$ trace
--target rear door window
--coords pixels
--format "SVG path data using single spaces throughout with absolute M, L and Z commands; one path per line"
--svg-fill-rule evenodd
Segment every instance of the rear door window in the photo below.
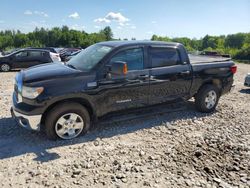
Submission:
M 41 57 L 43 55 L 42 52 L 38 51 L 30 51 L 29 53 L 29 57 Z
M 110 64 L 117 61 L 122 61 L 127 63 L 128 71 L 137 70 L 143 70 L 144 66 L 143 48 L 134 48 L 132 49 L 128 49 L 120 52 L 114 56 L 113 57 L 110 61 Z
M 155 47 L 150 49 L 150 59 L 152 64 L 152 68 L 159 67 L 171 66 L 175 65 L 180 64 L 181 61 L 180 60 L 179 54 L 177 50 L 173 48 L 164 48 L 162 47 L 156 48 Z

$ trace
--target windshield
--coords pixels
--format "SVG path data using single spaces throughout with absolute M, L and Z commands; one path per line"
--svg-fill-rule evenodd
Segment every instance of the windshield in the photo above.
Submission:
M 87 48 L 72 58 L 67 64 L 67 65 L 75 68 L 81 70 L 86 71 L 91 70 L 94 66 L 100 62 L 100 60 L 112 50 L 112 47 L 102 45 L 98 44 L 96 44 Z

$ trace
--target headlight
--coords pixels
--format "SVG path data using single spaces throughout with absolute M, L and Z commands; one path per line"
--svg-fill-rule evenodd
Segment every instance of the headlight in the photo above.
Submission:
M 31 87 L 23 86 L 22 89 L 22 96 L 26 98 L 33 99 L 34 99 L 41 94 L 44 90 L 44 88 L 42 87 Z

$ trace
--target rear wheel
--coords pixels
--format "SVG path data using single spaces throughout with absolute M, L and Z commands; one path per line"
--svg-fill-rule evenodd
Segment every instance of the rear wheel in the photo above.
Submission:
M 77 103 L 63 103 L 56 106 L 49 112 L 45 121 L 45 131 L 48 138 L 51 139 L 55 140 L 59 138 L 67 140 L 75 138 L 82 134 L 86 133 L 89 129 L 90 125 L 90 119 L 88 111 L 81 105 Z
M 218 103 L 219 97 L 219 90 L 216 86 L 212 85 L 205 85 L 199 90 L 195 97 L 195 103 L 197 110 L 199 110 L 201 112 L 210 112 L 214 111 Z
M 6 72 L 10 71 L 10 66 L 7 64 L 5 63 L 1 65 L 1 70 L 2 72 Z

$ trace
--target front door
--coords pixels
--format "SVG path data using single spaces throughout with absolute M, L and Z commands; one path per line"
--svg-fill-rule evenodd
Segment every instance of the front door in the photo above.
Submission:
M 189 95 L 189 93 L 192 81 L 191 66 L 188 64 L 182 62 L 178 51 L 176 48 L 158 47 L 149 47 L 149 58 L 151 63 L 150 76 L 150 104 L 154 104 L 171 101 L 178 100 Z
M 145 62 L 144 51 L 143 47 L 136 47 L 134 48 L 124 49 L 118 52 L 110 59 L 106 65 L 110 65 L 116 61 L 122 61 L 127 63 L 128 71 L 127 75 L 123 78 L 119 78 L 115 75 L 111 75 L 111 78 L 107 78 L 107 75 L 103 74 L 104 75 L 98 82 L 98 88 L 97 86 L 98 94 L 98 98 L 96 102 L 98 114 L 103 115 L 109 112 L 122 110 L 130 108 L 140 107 L 148 105 L 149 89 L 149 70 L 145 68 Z
M 30 63 L 30 58 L 29 60 L 28 52 L 26 51 L 19 51 L 21 52 L 17 52 L 17 53 L 12 55 L 12 68 L 16 69 L 23 68 L 28 68 Z

